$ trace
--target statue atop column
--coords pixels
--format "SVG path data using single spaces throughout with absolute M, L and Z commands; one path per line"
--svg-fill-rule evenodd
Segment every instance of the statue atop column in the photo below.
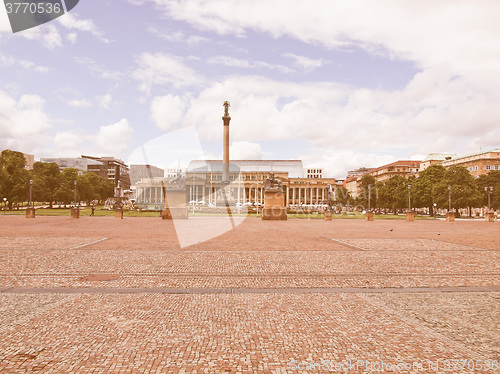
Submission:
M 229 101 L 225 101 L 223 105 L 225 108 L 224 118 L 225 117 L 229 117 L 229 112 L 228 110 L 230 109 L 228 109 L 230 105 Z

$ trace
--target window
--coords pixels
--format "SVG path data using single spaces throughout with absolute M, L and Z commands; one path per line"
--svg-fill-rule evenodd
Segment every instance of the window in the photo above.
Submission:
M 491 170 L 491 166 L 490 165 L 486 165 L 485 168 L 485 170 Z
M 479 170 L 479 166 L 476 165 L 474 168 L 475 171 L 478 171 Z

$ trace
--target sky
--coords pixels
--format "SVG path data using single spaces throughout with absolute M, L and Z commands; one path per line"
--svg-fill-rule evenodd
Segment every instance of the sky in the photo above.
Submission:
M 173 167 L 192 149 L 192 158 L 220 159 L 222 155 L 222 129 L 223 101 L 230 101 L 230 159 L 302 159 L 305 167 L 323 167 L 326 176 L 344 180 L 347 170 L 363 167 L 375 167 L 398 160 L 424 158 L 430 153 L 453 153 L 465 155 L 500 147 L 500 2 L 485 0 L 466 1 L 354 0 L 81 0 L 72 11 L 44 25 L 13 34 L 4 7 L 0 5 L 0 149 L 13 149 L 41 157 L 113 156 L 133 163 L 139 153 L 157 161 L 165 143 L 165 163 L 159 167 Z

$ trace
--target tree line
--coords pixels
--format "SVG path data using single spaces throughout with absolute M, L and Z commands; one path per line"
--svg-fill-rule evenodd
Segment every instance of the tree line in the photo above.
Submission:
M 419 177 L 412 176 L 408 178 L 398 175 L 393 176 L 385 182 L 377 182 L 372 175 L 364 175 L 361 179 L 361 192 L 359 197 L 355 199 L 348 197 L 344 199 L 352 204 L 361 205 L 367 208 L 370 194 L 370 208 L 388 209 L 394 211 L 407 209 L 409 205 L 409 186 L 410 184 L 411 208 L 428 208 L 432 216 L 435 204 L 437 209 L 448 209 L 450 200 L 452 209 L 488 207 L 488 195 L 484 189 L 486 187 L 494 187 L 490 197 L 491 209 L 500 209 L 500 171 L 492 171 L 475 179 L 466 168 L 459 166 L 454 166 L 447 169 L 440 165 L 433 165 L 419 173 Z M 451 187 L 451 199 L 449 199 Z
M 75 179 L 77 184 L 76 192 L 76 201 L 89 201 L 97 200 L 102 202 L 114 195 L 114 182 L 90 172 L 80 176 L 75 168 L 66 168 L 61 172 L 57 163 L 35 162 L 32 170 L 25 169 L 26 161 L 23 153 L 9 150 L 3 150 L 0 155 L 0 199 L 6 198 L 10 209 L 16 204 L 23 203 L 29 200 L 30 180 L 32 181 L 31 189 L 32 201 L 43 202 L 48 202 L 51 208 L 53 202 L 68 204 L 74 201 Z

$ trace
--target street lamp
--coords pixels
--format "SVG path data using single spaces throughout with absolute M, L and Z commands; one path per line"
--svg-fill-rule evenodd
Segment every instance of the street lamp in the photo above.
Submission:
M 449 194 L 449 207 L 448 211 L 451 212 L 451 194 L 452 186 L 450 185 L 448 186 Z
M 74 204 L 76 207 L 77 193 L 77 180 L 74 180 Z
M 7 198 L 5 197 L 3 198 L 4 206 L 4 216 L 5 214 L 7 202 Z
M 434 212 L 432 213 L 434 213 L 434 217 L 438 216 L 437 215 L 437 203 L 435 203 L 433 204 L 434 208 Z
M 411 187 L 412 187 L 410 183 L 408 186 L 408 194 L 409 208 L 410 213 L 411 211 Z
M 488 187 L 484 187 L 484 189 L 488 196 L 488 212 L 490 212 L 491 208 L 491 193 L 493 192 L 493 188 L 491 185 L 488 189 Z
M 28 208 L 30 208 L 32 201 L 32 188 L 33 180 L 29 180 L 30 189 L 29 190 L 29 203 Z
M 368 211 L 371 211 L 371 184 L 369 184 L 368 187 Z

